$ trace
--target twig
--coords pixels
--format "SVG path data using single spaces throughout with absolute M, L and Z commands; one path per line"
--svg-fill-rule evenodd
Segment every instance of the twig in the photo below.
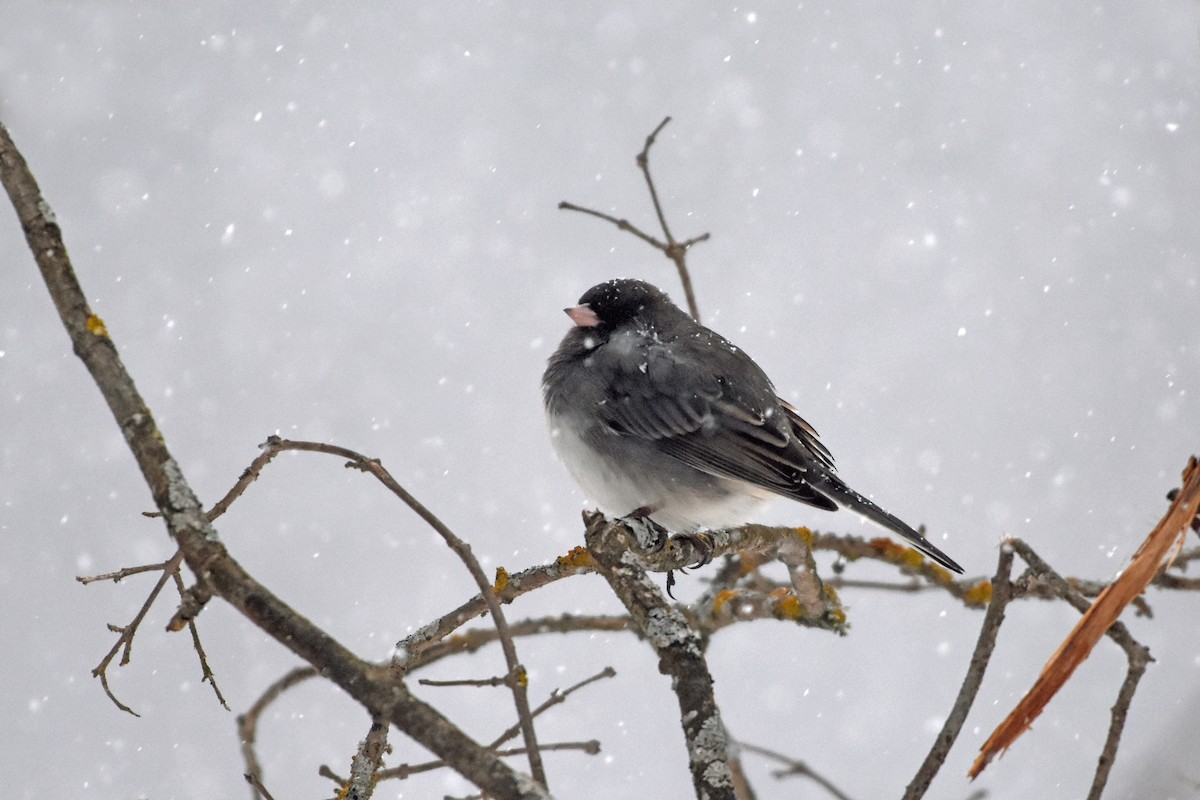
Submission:
M 214 592 L 287 648 L 321 670 L 323 674 L 372 712 L 395 724 L 415 740 L 452 763 L 463 776 L 499 797 L 544 798 L 547 794 L 476 743 L 434 709 L 413 696 L 386 671 L 378 672 L 278 598 L 229 556 L 173 456 L 146 403 L 125 368 L 102 320 L 91 310 L 71 264 L 55 217 L 7 130 L 0 123 L 0 177 L 20 221 L 28 245 L 76 353 L 84 363 L 114 417 L 165 520 L 169 532 L 182 551 L 190 569 L 203 580 L 203 591 L 188 592 L 200 602 Z M 193 614 L 198 604 L 176 614 Z
M 686 265 L 686 254 L 689 248 L 710 238 L 710 233 L 704 233 L 681 242 L 676 240 L 670 230 L 649 167 L 649 153 L 659 134 L 672 119 L 668 116 L 662 120 L 646 138 L 643 148 L 636 156 L 636 162 L 645 179 L 657 219 L 665 237 L 665 242 L 646 233 L 625 219 L 565 201 L 559 203 L 559 209 L 583 213 L 608 221 L 622 231 L 627 231 L 666 255 L 676 266 L 690 313 L 695 320 L 700 321 L 700 316 L 689 272 Z
M 597 673 L 563 690 L 555 690 L 550 694 L 549 698 L 532 711 L 532 716 L 537 717 L 553 706 L 563 703 L 572 694 L 582 688 L 594 682 L 615 677 L 616 673 L 614 669 L 609 666 Z M 516 736 L 518 732 L 517 726 L 512 726 L 504 732 L 489 745 L 489 749 L 495 750 L 503 743 L 510 740 Z
M 659 670 L 670 678 L 679 705 L 694 789 L 697 797 L 712 800 L 735 800 L 732 777 L 728 764 L 728 738 L 712 689 L 712 679 L 704 657 L 701 637 L 670 604 L 640 566 L 623 557 L 630 549 L 633 537 L 624 525 L 608 522 L 601 514 L 592 514 L 587 520 L 586 542 L 598 565 L 599 571 L 628 610 L 659 658 Z
M 1151 659 L 1148 648 L 1135 640 L 1123 623 L 1118 620 L 1112 623 L 1104 633 L 1126 652 L 1129 664 L 1126 675 L 1111 711 L 1110 727 L 1099 759 L 1087 800 L 1099 800 L 1113 765 L 1128 709 L 1137 685 Z M 1026 543 L 1020 540 L 1012 540 L 1014 549 L 1030 567 L 1030 578 L 1048 582 L 1058 590 L 1066 601 L 1085 615 L 1092 605 L 1074 589 L 1059 575 Z
M 756 745 L 738 742 L 737 747 L 742 750 L 760 755 L 785 765 L 786 769 L 777 771 L 773 773 L 776 778 L 781 778 L 796 775 L 808 778 L 823 788 L 837 800 L 850 800 L 850 798 L 828 779 L 816 772 L 804 762 Z
M 435 687 L 451 687 L 470 686 L 483 688 L 488 687 L 506 686 L 509 682 L 507 676 L 501 676 L 482 679 L 456 679 L 450 680 L 418 679 L 420 685 Z
M 241 744 L 241 751 L 249 775 L 262 775 L 262 769 L 256 753 L 257 724 L 261 715 L 270 704 L 291 687 L 319 674 L 313 667 L 301 667 L 290 671 L 272 684 L 259 698 L 246 713 L 237 717 L 238 740 Z M 252 795 L 252 800 L 260 800 L 260 795 L 256 788 Z
M 995 646 L 998 633 L 1004 619 L 1006 607 L 1013 597 L 1011 578 L 1013 550 L 1009 545 L 1001 545 L 996 572 L 991 582 L 991 595 L 968 670 L 950 712 L 926 757 L 905 790 L 904 800 L 915 800 L 924 796 L 934 778 L 946 759 L 963 726 L 976 698 Z
M 554 690 L 549 698 L 532 711 L 532 716 L 535 718 L 554 706 L 563 702 L 574 692 L 598 680 L 614 677 L 616 673 L 611 667 L 607 667 L 598 673 L 583 680 L 564 690 Z M 381 771 L 377 774 L 377 780 L 395 778 L 404 779 L 413 774 L 432 770 L 445 766 L 444 762 L 434 761 L 413 765 L 404 765 Z M 500 745 L 520 734 L 520 725 L 514 725 L 505 731 L 489 745 L 488 749 L 501 756 L 523 754 L 527 752 L 525 748 L 499 749 Z M 599 753 L 599 742 L 594 742 L 562 744 L 556 746 L 540 745 L 543 750 L 556 750 L 579 749 L 591 754 Z
M 629 630 L 631 625 L 630 617 L 621 615 L 580 615 L 564 614 L 556 616 L 535 618 L 510 623 L 510 632 L 515 637 L 583 631 L 608 631 L 612 632 Z M 408 663 L 407 669 L 411 671 L 426 666 L 450 655 L 475 652 L 486 645 L 495 642 L 498 636 L 494 628 L 477 628 L 435 643 L 420 651 L 420 656 Z
M 261 798 L 264 800 L 275 800 L 263 784 L 257 774 L 249 772 L 244 774 L 245 780 L 249 783 L 252 789 L 255 798 Z
M 413 775 L 428 772 L 448 766 L 444 761 L 437 760 L 415 764 L 408 764 L 382 770 L 376 774 L 377 782 L 389 779 L 406 779 Z M 595 739 L 581 742 L 540 743 L 539 747 L 543 752 L 552 751 L 580 751 L 589 755 L 598 755 L 601 751 L 601 743 Z M 502 757 L 527 754 L 526 748 L 518 747 L 495 751 L 496 755 Z M 339 783 L 344 783 L 331 771 L 325 768 L 318 773 Z
M 388 725 L 380 719 L 374 718 L 366 736 L 359 746 L 351 762 L 350 779 L 340 796 L 348 800 L 368 800 L 372 796 L 377 779 L 377 773 L 382 763 L 383 756 L 389 749 L 387 738 Z
M 637 164 L 644 176 L 658 220 L 668 243 L 663 251 L 676 265 L 690 313 L 695 320 L 700 321 L 700 316 L 690 277 L 685 261 L 687 249 L 694 244 L 709 239 L 708 232 L 681 243 L 676 241 L 668 226 L 649 167 L 649 153 L 658 135 L 672 119 L 668 115 L 647 137 L 643 148 L 636 158 Z
M 112 580 L 115 584 L 127 577 L 145 572 L 165 570 L 172 567 L 177 568 L 182 561 L 182 554 L 178 550 L 172 558 L 164 562 L 123 568 L 114 572 L 91 576 L 76 576 L 76 580 L 83 585 L 88 585 L 95 582 Z
M 117 699 L 112 691 L 108 681 L 107 670 L 117 652 L 123 651 L 119 666 L 124 666 L 130 663 L 133 638 L 149 610 L 167 583 L 176 572 L 183 558 L 182 552 L 178 550 L 173 558 L 160 565 L 161 575 L 132 621 L 124 627 L 109 625 L 110 630 L 120 635 L 108 653 L 92 671 L 92 675 L 99 678 L 103 689 L 112 702 L 120 709 L 135 716 L 140 716 L 129 707 Z
M 464 624 L 488 612 L 488 603 L 483 592 L 438 619 L 421 627 L 397 643 L 391 665 L 398 678 L 419 664 L 425 663 L 424 654 Z M 580 547 L 548 564 L 532 567 L 517 573 L 504 572 L 491 589 L 501 603 L 507 603 L 528 592 L 569 576 L 593 571 L 594 563 L 586 550 Z
M 1040 577 L 1053 582 L 1066 599 L 1085 613 L 1050 658 L 1031 688 L 985 742 L 969 773 L 972 778 L 977 777 L 992 759 L 1004 752 L 1030 725 L 1106 633 L 1126 651 L 1130 664 L 1130 676 L 1134 686 L 1149 658 L 1148 651 L 1130 637 L 1118 618 L 1133 599 L 1141 594 L 1163 567 L 1183 546 L 1190 523 L 1200 511 L 1200 461 L 1193 455 L 1183 471 L 1182 485 L 1167 512 L 1138 548 L 1129 564 L 1113 582 L 1090 604 L 1038 558 L 1037 566 L 1029 557 L 1022 555 Z M 1101 758 L 1092 795 L 1098 797 L 1111 767 L 1111 759 Z M 1114 709 L 1114 725 L 1118 718 Z
M 548 788 L 543 764 L 538 754 L 536 735 L 532 722 L 526 687 L 526 672 L 517 655 L 515 645 L 495 591 L 468 544 L 454 533 L 431 511 L 400 485 L 378 460 L 370 458 L 350 449 L 326 443 L 288 440 L 272 436 L 264 445 L 264 450 L 293 450 L 331 454 L 347 459 L 347 466 L 371 474 L 398 497 L 442 537 L 445 542 L 464 564 L 474 579 L 491 614 L 508 668 L 509 681 L 528 752 L 532 777 L 543 788 Z
M 215 676 L 208 663 L 207 657 L 200 639 L 195 619 L 188 621 L 188 626 L 192 639 L 194 649 L 197 654 L 202 670 L 202 682 L 209 682 L 221 706 L 227 711 L 231 710 L 222 694 L 216 681 Z M 177 568 L 170 573 L 181 596 L 185 591 L 183 581 Z

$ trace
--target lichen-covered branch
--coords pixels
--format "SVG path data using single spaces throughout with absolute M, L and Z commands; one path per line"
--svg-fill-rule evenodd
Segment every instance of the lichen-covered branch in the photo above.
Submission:
M 170 451 L 148 407 L 123 364 L 102 320 L 90 308 L 74 271 L 53 213 L 6 129 L 0 123 L 0 177 L 14 207 L 32 253 L 73 347 L 93 378 L 125 438 L 170 533 L 183 553 L 185 562 L 206 589 L 218 595 L 286 647 L 311 664 L 377 716 L 388 721 L 449 762 L 468 779 L 499 797 L 540 798 L 548 796 L 542 789 L 475 742 L 433 708 L 413 697 L 402 683 L 392 680 L 388 672 L 368 665 L 257 582 L 229 555 Z
M 587 518 L 586 542 L 601 574 L 630 613 L 634 621 L 658 656 L 660 672 L 670 677 L 679 705 L 694 789 L 697 797 L 707 800 L 735 800 L 734 784 L 728 763 L 728 737 L 711 688 L 713 681 L 705 660 L 701 636 L 669 602 L 631 553 L 632 533 L 620 522 L 610 522 L 598 513 Z

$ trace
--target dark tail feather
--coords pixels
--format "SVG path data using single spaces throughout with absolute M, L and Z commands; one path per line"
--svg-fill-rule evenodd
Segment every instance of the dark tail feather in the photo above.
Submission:
M 835 475 L 824 475 L 810 481 L 815 488 L 831 497 L 838 505 L 853 511 L 904 538 L 917 549 L 944 567 L 957 573 L 963 573 L 963 568 L 926 539 L 918 532 L 896 517 L 888 513 L 868 499 L 848 487 Z

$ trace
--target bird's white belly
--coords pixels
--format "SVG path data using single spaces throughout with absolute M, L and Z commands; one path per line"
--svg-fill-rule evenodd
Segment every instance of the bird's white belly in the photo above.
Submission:
M 702 472 L 656 450 L 651 442 L 626 439 L 614 434 L 613 448 L 597 448 L 567 425 L 559 425 L 556 419 L 548 417 L 551 441 L 559 457 L 590 500 L 609 517 L 623 517 L 638 509 L 651 508 L 650 519 L 672 532 L 695 531 L 736 526 L 750 521 L 755 511 L 773 495 L 759 487 Z

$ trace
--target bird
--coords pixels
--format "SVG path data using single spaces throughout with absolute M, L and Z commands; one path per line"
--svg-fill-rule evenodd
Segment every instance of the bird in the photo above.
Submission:
M 962 574 L 963 568 L 913 528 L 850 487 L 837 475 L 833 458 L 813 427 L 777 394 L 772 381 L 748 354 L 677 307 L 663 291 L 642 279 L 616 278 L 589 288 L 574 305 L 564 309 L 573 324 L 549 359 L 542 380 L 543 400 L 552 446 L 580 488 L 609 517 L 648 520 L 668 532 L 684 535 L 745 525 L 764 502 L 778 495 L 824 510 L 848 509 L 895 534 L 945 568 Z

